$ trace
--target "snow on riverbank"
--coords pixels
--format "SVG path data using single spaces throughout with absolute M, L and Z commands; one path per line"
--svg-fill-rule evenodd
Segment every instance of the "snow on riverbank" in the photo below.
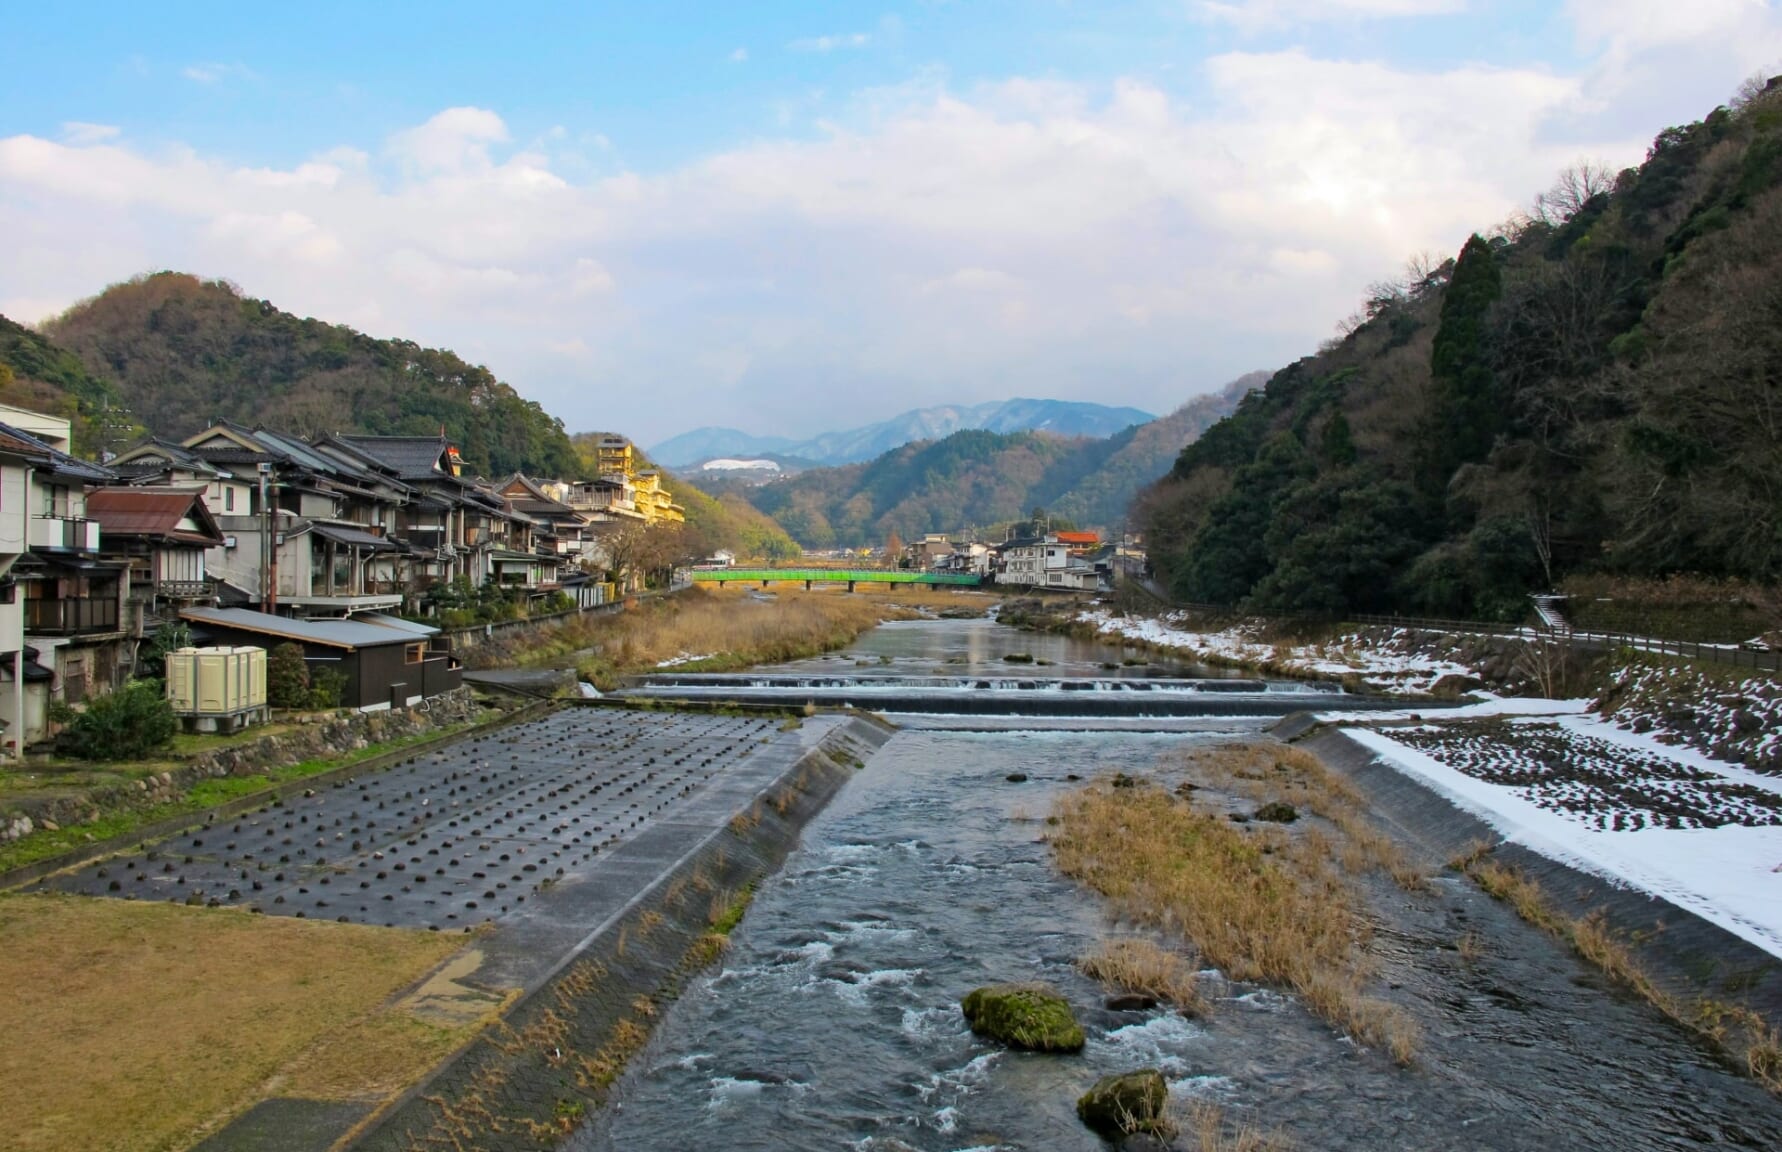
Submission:
M 1215 631 L 1197 630 L 1187 626 L 1187 614 L 1173 613 L 1159 619 L 1140 616 L 1116 616 L 1106 610 L 1087 610 L 1078 615 L 1079 621 L 1093 625 L 1103 637 L 1131 639 L 1202 662 L 1228 662 L 1271 667 L 1291 674 L 1332 677 L 1359 675 L 1373 689 L 1394 694 L 1423 695 L 1447 675 L 1475 679 L 1476 671 L 1463 664 L 1419 654 L 1401 654 L 1348 635 L 1324 644 L 1278 644 L 1260 639 L 1259 624 L 1242 624 Z
M 1487 731 L 1478 721 L 1432 724 L 1383 731 L 1349 726 L 1343 731 L 1399 771 L 1416 778 L 1491 825 L 1509 841 L 1592 874 L 1664 898 L 1775 955 L 1782 956 L 1782 782 L 1629 732 L 1595 717 L 1580 713 L 1502 719 Z

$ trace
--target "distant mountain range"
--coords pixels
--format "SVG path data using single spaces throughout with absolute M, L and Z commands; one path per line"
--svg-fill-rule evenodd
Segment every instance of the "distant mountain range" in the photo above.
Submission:
M 870 460 L 917 440 L 938 440 L 965 429 L 998 433 L 1045 432 L 1068 438 L 1108 438 L 1131 426 L 1149 423 L 1156 417 L 1139 409 L 1082 402 L 1019 398 L 970 406 L 942 406 L 913 410 L 882 422 L 799 441 L 783 437 L 755 436 L 735 429 L 704 427 L 671 438 L 649 449 L 650 458 L 667 467 L 685 469 L 715 458 L 771 458 L 794 466 L 839 465 Z
M 1117 531 L 1134 495 L 1168 472 L 1183 447 L 1236 408 L 1243 395 L 1267 379 L 1267 373 L 1251 373 L 1216 392 L 1196 398 L 1165 417 L 1125 427 L 1110 437 L 1062 439 L 1024 430 L 963 429 L 937 439 L 903 444 L 869 461 L 811 469 L 792 475 L 747 475 L 741 470 L 701 473 L 701 482 L 733 499 L 741 495 L 809 548 L 882 543 L 892 531 L 907 539 L 926 533 L 981 528 L 1023 517 L 1036 505 L 1080 526 Z

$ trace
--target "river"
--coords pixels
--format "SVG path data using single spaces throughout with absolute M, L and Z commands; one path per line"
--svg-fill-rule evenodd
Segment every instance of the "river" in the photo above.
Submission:
M 915 716 L 815 820 L 781 872 L 764 883 L 720 967 L 696 981 L 673 1006 L 604 1109 L 570 1140 L 575 1150 L 794 1149 L 825 1150 L 1098 1149 L 1106 1146 L 1076 1121 L 1074 1098 L 1103 1073 L 1159 1066 L 1177 1102 L 1204 1101 L 1301 1149 L 1671 1149 L 1713 1146 L 1782 1148 L 1782 1104 L 1725 1068 L 1647 1006 L 1607 989 L 1600 977 L 1466 883 L 1438 876 L 1432 894 L 1413 898 L 1388 887 L 1373 892 L 1382 990 L 1418 1019 L 1423 1035 L 1415 1068 L 1401 1070 L 1381 1053 L 1362 1050 L 1277 991 L 1221 984 L 1209 1019 L 1104 1010 L 1105 989 L 1076 972 L 1072 960 L 1118 931 L 1094 899 L 1054 870 L 1042 832 L 1053 798 L 1080 779 L 1118 770 L 1172 781 L 1184 747 L 1259 733 L 1268 718 L 1174 714 L 1168 721 L 1052 715 L 1033 717 L 956 715 Z M 1151 676 L 1183 681 L 1218 674 L 1202 669 L 1129 665 L 1130 652 L 973 621 L 887 625 L 838 655 L 761 671 L 767 678 L 980 677 L 995 674 L 1010 653 L 1031 655 L 1047 677 Z M 1068 995 L 1091 1037 L 1080 1057 L 1011 1054 L 971 1036 L 956 1006 L 973 986 L 1008 980 L 1049 980 Z M 1455 944 L 1464 934 L 1483 942 L 1481 955 L 1462 961 Z

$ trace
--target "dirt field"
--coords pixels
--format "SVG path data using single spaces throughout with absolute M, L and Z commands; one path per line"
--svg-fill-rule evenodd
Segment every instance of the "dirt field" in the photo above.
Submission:
M 10 894 L 0 904 L 0 1117 L 0 1150 L 161 1150 L 187 1147 L 214 1126 L 271 1092 L 327 1098 L 379 1098 L 411 1081 L 459 1042 L 477 1022 L 422 1019 L 396 998 L 465 944 L 463 937 L 121 900 Z

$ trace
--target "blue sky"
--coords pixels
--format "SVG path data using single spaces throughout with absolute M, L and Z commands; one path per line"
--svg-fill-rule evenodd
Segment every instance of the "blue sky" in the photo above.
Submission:
M 1108 400 L 1163 411 L 1252 367 L 1275 367 L 1311 350 L 1374 281 L 1420 250 L 1448 251 L 1530 199 L 1561 165 L 1581 157 L 1626 165 L 1664 125 L 1701 116 L 1755 68 L 1782 70 L 1782 14 L 1767 0 L 1575 0 L 1562 4 L 1476 0 L 1184 0 L 1108 3 L 929 2 L 895 4 L 69 4 L 12 10 L 0 49 L 0 228 L 24 241 L 0 270 L 0 312 L 34 322 L 117 279 L 162 266 L 219 276 L 297 312 L 451 347 L 490 366 L 577 429 L 617 427 L 648 442 L 705 422 L 801 436 L 921 404 L 1035 395 Z

